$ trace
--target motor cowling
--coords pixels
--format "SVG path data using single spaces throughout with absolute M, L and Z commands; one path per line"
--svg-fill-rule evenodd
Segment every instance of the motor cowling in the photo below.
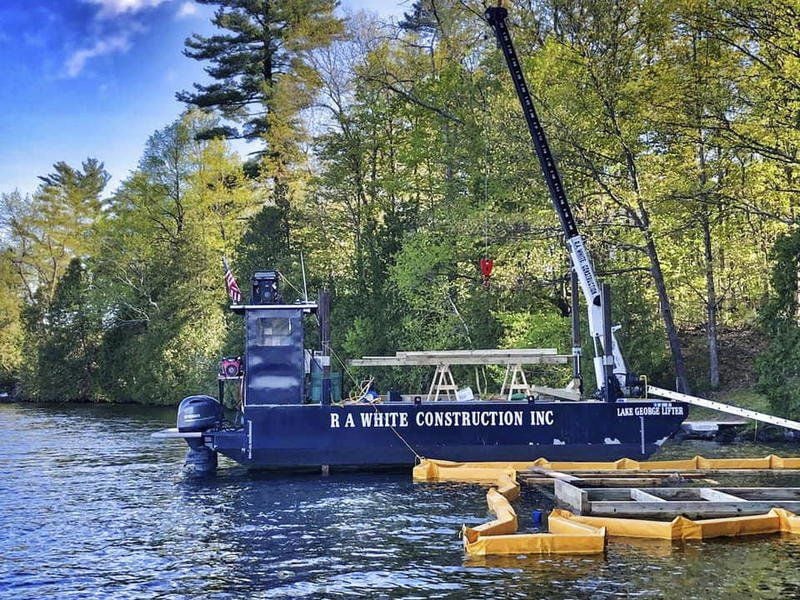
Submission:
M 626 380 L 625 385 L 627 389 L 627 396 L 637 398 L 646 396 L 647 384 L 646 378 L 640 376 L 634 373 L 626 373 Z
M 205 395 L 197 395 L 184 398 L 180 403 L 178 408 L 177 423 L 177 427 L 180 432 L 203 432 L 221 424 L 223 417 L 223 407 L 215 398 Z

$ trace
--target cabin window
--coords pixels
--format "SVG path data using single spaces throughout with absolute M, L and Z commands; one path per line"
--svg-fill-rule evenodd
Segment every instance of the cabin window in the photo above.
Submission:
M 292 327 L 290 318 L 260 318 L 258 321 L 257 333 L 258 332 L 256 343 L 262 346 L 284 346 L 291 345 L 291 335 Z

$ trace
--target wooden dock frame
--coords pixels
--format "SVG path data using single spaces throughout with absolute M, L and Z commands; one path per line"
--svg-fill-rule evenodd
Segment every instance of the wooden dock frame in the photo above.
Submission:
M 639 487 L 617 488 L 587 488 L 562 479 L 555 479 L 554 487 L 557 504 L 582 515 L 647 519 L 683 516 L 692 519 L 722 518 L 763 514 L 774 508 L 780 508 L 794 512 L 800 512 L 800 488 L 766 488 L 762 487 L 722 488 L 680 488 L 672 487 L 650 488 Z
M 552 490 L 557 479 L 569 482 L 580 482 L 593 487 L 612 488 L 630 488 L 635 486 L 648 487 L 656 487 L 682 480 L 695 480 L 711 486 L 717 486 L 718 482 L 708 477 L 709 473 L 705 471 L 679 472 L 665 471 L 648 472 L 642 471 L 576 471 L 568 473 L 563 473 L 538 467 L 518 471 L 518 478 L 522 483 Z
M 487 494 L 487 502 L 496 519 L 474 527 L 462 527 L 462 537 L 467 554 L 471 556 L 506 555 L 577 554 L 602 553 L 609 537 L 618 537 L 669 540 L 702 540 L 715 538 L 783 533 L 800 534 L 800 516 L 782 507 L 800 503 L 800 488 L 644 488 L 643 480 L 664 475 L 679 462 L 684 469 L 693 469 L 687 462 L 695 463 L 695 471 L 684 471 L 686 476 L 700 474 L 698 462 L 719 472 L 800 473 L 800 458 L 783 458 L 771 455 L 765 459 L 708 459 L 697 457 L 690 461 L 658 461 L 649 464 L 623 459 L 614 463 L 561 463 L 562 468 L 572 470 L 567 473 L 544 467 L 538 461 L 517 463 L 461 463 L 423 459 L 413 470 L 414 481 L 461 481 L 493 486 Z M 548 533 L 516 534 L 519 519 L 509 502 L 521 493 L 516 477 L 545 479 L 552 482 L 556 489 L 559 503 L 583 514 L 574 514 L 562 508 L 553 509 L 548 518 Z M 607 515 L 586 513 L 594 507 L 592 495 L 598 489 L 581 487 L 592 483 L 578 476 L 578 472 L 600 474 L 608 473 L 641 485 L 616 490 L 602 488 L 602 493 L 620 496 L 627 506 L 656 507 L 658 514 L 637 512 L 634 518 L 623 518 L 624 511 Z M 679 495 L 688 492 L 697 496 L 688 500 Z M 679 505 L 679 514 L 665 510 Z M 623 468 L 635 462 L 638 468 Z M 703 518 L 717 515 L 722 518 Z M 735 464 L 737 468 L 724 468 Z

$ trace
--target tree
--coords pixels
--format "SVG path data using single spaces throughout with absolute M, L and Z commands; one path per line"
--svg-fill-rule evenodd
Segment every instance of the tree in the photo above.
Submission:
M 73 258 L 58 283 L 53 300 L 45 312 L 36 358 L 37 362 L 37 397 L 44 401 L 85 401 L 97 399 L 99 390 L 96 378 L 98 351 L 101 332 L 101 310 L 93 303 L 91 277 L 79 258 Z
M 13 251 L 5 248 L 0 255 L 0 386 L 5 387 L 10 386 L 17 377 L 22 357 L 22 326 L 21 317 L 22 301 L 19 283 L 13 264 Z
M 100 197 L 109 179 L 102 163 L 95 159 L 87 159 L 78 170 L 63 162 L 55 163 L 53 173 L 40 177 L 41 184 L 33 195 L 24 197 L 17 193 L 2 195 L 3 220 L 11 249 L 6 255 L 16 275 L 18 288 L 27 303 L 21 311 L 22 327 L 22 355 L 27 358 L 20 363 L 21 392 L 24 396 L 35 397 L 46 368 L 39 359 L 41 342 L 49 336 L 48 312 L 53 304 L 59 284 L 72 260 L 89 257 L 96 249 L 93 225 L 101 214 L 102 201 Z
M 422 33 L 435 33 L 438 29 L 437 25 L 438 18 L 436 12 L 435 2 L 431 0 L 414 0 L 411 6 L 411 10 L 404 13 L 403 18 L 399 24 L 400 29 Z
M 732 178 L 727 177 L 734 157 L 713 126 L 714 115 L 733 112 L 738 105 L 731 91 L 730 78 L 736 67 L 738 58 L 706 28 L 712 8 L 691 2 L 678 2 L 670 5 L 672 30 L 663 43 L 663 52 L 671 59 L 655 61 L 649 71 L 657 84 L 652 96 L 654 107 L 648 119 L 651 126 L 651 137 L 666 180 L 664 202 L 674 214 L 671 220 L 665 214 L 659 218 L 670 223 L 669 242 L 662 251 L 666 261 L 680 262 L 684 267 L 670 270 L 679 274 L 672 278 L 672 296 L 677 305 L 702 303 L 702 313 L 686 308 L 685 321 L 705 318 L 705 329 L 708 352 L 708 384 L 713 390 L 720 386 L 718 331 L 723 315 L 721 308 L 726 299 L 724 262 L 719 254 L 722 236 L 727 230 L 724 225 L 736 216 L 724 196 L 730 193 Z
M 109 200 L 100 200 L 108 177 L 96 159 L 75 168 L 58 162 L 33 195 L 3 194 L 0 218 L 0 380 L 21 377 L 23 395 L 171 403 L 188 393 L 213 390 L 213 366 L 220 353 L 240 354 L 241 320 L 227 312 L 219 259 L 228 256 L 245 292 L 251 271 L 274 266 L 285 275 L 284 296 L 289 302 L 302 296 L 301 252 L 311 293 L 324 284 L 334 292 L 334 348 L 349 355 L 386 354 L 405 349 L 568 345 L 568 255 L 508 75 L 476 2 L 412 1 L 400 25 L 385 25 L 362 13 L 337 20 L 334 0 L 199 0 L 216 7 L 214 35 L 188 38 L 186 56 L 205 62 L 212 81 L 177 95 L 193 109 L 149 138 L 138 167 Z M 683 367 L 681 342 L 704 329 L 713 388 L 726 361 L 715 331 L 750 326 L 768 290 L 773 298 L 760 312 L 771 346 L 759 365 L 760 385 L 781 414 L 798 414 L 797 236 L 798 72 L 797 0 L 652 0 L 532 0 L 512 10 L 513 36 L 599 276 L 613 286 L 614 313 L 632 369 L 664 383 L 677 373 L 683 386 L 700 384 L 702 349 Z M 244 166 L 220 137 L 243 138 L 259 145 L 254 160 Z M 430 372 L 392 372 L 393 382 L 419 388 Z M 495 259 L 495 272 L 484 286 L 476 263 L 485 256 Z M 480 376 L 482 388 L 493 374 L 490 368 Z M 761 275 L 776 266 L 772 282 Z
M 266 154 L 285 164 L 297 151 L 297 145 L 303 135 L 297 113 L 310 105 L 318 88 L 317 76 L 309 62 L 309 54 L 316 49 L 330 44 L 342 31 L 341 21 L 332 14 L 337 2 L 330 0 L 197 0 L 203 4 L 218 6 L 212 21 L 216 27 L 226 32 L 207 37 L 195 34 L 186 40 L 186 57 L 212 63 L 205 69 L 214 81 L 208 85 L 194 84 L 195 92 L 178 92 L 177 97 L 180 101 L 202 109 L 216 109 L 225 119 L 241 125 L 241 130 L 229 125 L 208 128 L 205 135 L 261 141 L 266 144 Z
M 663 44 L 669 15 L 662 3 L 648 4 L 630 0 L 622 2 L 601 2 L 587 6 L 575 2 L 555 5 L 557 27 L 545 42 L 541 52 L 531 57 L 534 89 L 540 90 L 543 115 L 548 119 L 561 165 L 578 187 L 579 194 L 591 200 L 591 208 L 576 201 L 576 212 L 584 224 L 603 232 L 604 239 L 591 238 L 595 259 L 603 249 L 610 253 L 634 251 L 644 255 L 650 273 L 679 389 L 689 391 L 689 380 L 680 340 L 668 279 L 658 242 L 661 226 L 659 209 L 663 192 L 658 162 L 652 159 L 657 154 L 649 142 L 652 132 L 650 121 L 655 90 L 650 65 Z
M 91 226 L 98 217 L 101 209 L 101 195 L 110 177 L 99 160 L 89 158 L 82 163 L 82 170 L 76 169 L 63 162 L 55 163 L 53 173 L 40 177 L 42 183 L 32 197 L 22 197 L 16 192 L 2 195 L 3 222 L 9 233 L 9 243 L 15 250 L 11 260 L 29 303 L 44 302 L 45 307 L 51 302 L 58 282 L 73 257 L 90 255 L 94 249 Z
M 764 191 L 736 200 L 744 208 L 762 216 L 795 224 L 798 219 L 796 196 L 798 192 L 797 173 L 800 161 L 800 130 L 797 119 L 800 103 L 800 33 L 797 25 L 800 14 L 800 3 L 796 0 L 716 0 L 712 4 L 716 10 L 709 15 L 707 26 L 713 36 L 739 55 L 740 65 L 733 88 L 740 101 L 741 111 L 716 115 L 715 125 L 721 135 L 729 139 L 733 146 L 762 158 L 767 167 L 754 173 Z
M 106 324 L 100 356 L 103 391 L 116 401 L 170 403 L 195 390 L 212 391 L 213 367 L 224 341 L 226 326 L 222 302 L 224 295 L 220 258 L 234 249 L 242 234 L 243 223 L 255 209 L 251 182 L 245 178 L 239 159 L 231 154 L 222 141 L 197 141 L 195 133 L 209 124 L 208 116 L 193 111 L 150 137 L 138 169 L 124 182 L 111 201 L 99 233 L 102 251 L 96 261 L 99 294 L 105 294 Z
M 762 321 L 770 339 L 770 345 L 758 361 L 758 390 L 765 394 L 775 412 L 784 416 L 795 419 L 800 416 L 800 228 L 778 239 L 773 250 L 774 266 L 772 273 L 773 294 L 762 309 Z
M 301 144 L 307 139 L 300 113 L 312 106 L 320 81 L 311 59 L 314 52 L 329 45 L 343 33 L 343 23 L 333 14 L 336 0 L 198 0 L 202 3 L 219 6 L 211 22 L 225 32 L 208 37 L 195 34 L 186 40 L 185 54 L 191 58 L 212 63 L 205 69 L 214 81 L 209 85 L 194 84 L 195 92 L 178 92 L 177 99 L 192 106 L 216 111 L 226 119 L 226 124 L 207 128 L 202 137 L 222 136 L 261 142 L 262 146 L 248 167 L 248 173 L 259 175 L 268 186 L 267 199 L 273 207 L 265 207 L 267 221 L 280 220 L 268 231 L 254 231 L 256 236 L 280 236 L 287 255 L 296 249 L 291 248 L 293 204 L 307 174 L 296 169 L 305 160 Z M 257 257 L 262 253 L 250 244 L 249 256 Z M 229 123 L 241 124 L 240 130 Z

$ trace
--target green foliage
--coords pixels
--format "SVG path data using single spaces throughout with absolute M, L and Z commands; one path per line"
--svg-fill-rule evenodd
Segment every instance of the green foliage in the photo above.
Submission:
M 9 310 L 10 320 L 5 328 L 6 334 L 19 332 L 16 340 L 7 342 L 6 349 L 9 354 L 2 362 L 21 366 L 18 375 L 21 392 L 24 396 L 39 397 L 40 391 L 58 389 L 60 376 L 69 380 L 69 387 L 64 390 L 74 398 L 86 398 L 92 395 L 91 385 L 92 357 L 91 324 L 95 318 L 91 311 L 83 296 L 79 260 L 97 251 L 96 239 L 93 235 L 93 224 L 101 213 L 101 195 L 109 178 L 101 162 L 88 158 L 78 170 L 62 162 L 54 164 L 54 173 L 41 177 L 41 184 L 32 197 L 22 197 L 18 194 L 4 194 L 2 198 L 9 247 L 3 258 L 6 263 L 6 275 L 12 271 L 16 277 L 16 293 L 7 287 L 8 301 L 25 297 L 26 305 Z M 58 357 L 69 349 L 71 356 L 64 356 L 63 369 Z M 69 346 L 81 336 L 83 345 L 76 347 Z M 80 374 L 65 372 L 70 368 L 78 369 Z M 75 329 L 70 332 L 70 322 L 75 322 Z M 53 377 L 49 382 L 42 377 Z M 52 369 L 58 363 L 57 373 Z
M 289 228 L 287 211 L 283 208 L 274 206 L 263 206 L 256 214 L 249 218 L 244 233 L 238 245 L 239 263 L 237 267 L 240 273 L 247 274 L 266 268 L 274 268 L 286 273 L 290 270 L 293 258 L 290 254 L 288 234 Z
M 10 250 L 6 250 L 0 256 L 0 388 L 6 390 L 11 387 L 17 376 L 22 357 L 22 332 L 21 309 L 22 305 L 12 260 L 12 254 Z
M 172 403 L 197 390 L 213 392 L 213 367 L 223 346 L 228 324 L 223 315 L 224 292 L 220 257 L 233 252 L 242 235 L 242 224 L 255 208 L 251 183 L 244 176 L 240 162 L 219 142 L 198 142 L 194 133 L 208 125 L 207 117 L 191 113 L 150 137 L 139 170 L 126 180 L 110 203 L 110 212 L 98 228 L 104 253 L 97 260 L 97 284 L 108 308 L 100 359 L 103 392 L 114 401 Z
M 185 53 L 188 57 L 210 63 L 206 70 L 214 81 L 208 85 L 195 84 L 195 92 L 181 92 L 176 95 L 180 101 L 202 109 L 215 109 L 228 120 L 242 124 L 241 132 L 230 125 L 215 124 L 202 130 L 204 137 L 225 137 L 252 140 L 269 140 L 268 153 L 287 157 L 296 153 L 300 133 L 298 112 L 311 104 L 319 83 L 307 56 L 316 49 L 331 43 L 342 31 L 341 23 L 333 14 L 335 2 L 328 0 L 258 0 L 247 2 L 239 0 L 197 0 L 203 4 L 218 6 L 212 21 L 221 32 L 211 36 L 193 35 L 187 39 Z
M 29 303 L 34 304 L 42 303 L 45 310 L 53 298 L 58 282 L 73 257 L 89 255 L 96 250 L 91 226 L 100 213 L 101 205 L 100 196 L 110 178 L 102 163 L 94 159 L 86 159 L 80 171 L 62 162 L 54 164 L 54 172 L 42 177 L 40 186 L 32 197 L 22 197 L 17 193 L 3 194 L 1 203 L 11 260 L 19 277 L 19 283 Z
M 775 264 L 772 273 L 773 293 L 764 306 L 762 313 L 762 323 L 771 340 L 769 346 L 757 362 L 758 382 L 758 390 L 765 394 L 773 410 L 786 417 L 795 419 L 800 417 L 800 315 L 798 301 L 800 292 L 800 229 L 779 239 L 774 246 L 773 253 Z
M 213 81 L 178 97 L 198 108 L 152 135 L 137 168 L 109 198 L 102 199 L 108 177 L 99 161 L 89 159 L 79 169 L 58 162 L 33 196 L 2 194 L 0 277 L 0 379 L 14 378 L 27 397 L 174 403 L 187 393 L 213 390 L 213 366 L 219 354 L 240 354 L 240 318 L 227 313 L 219 258 L 228 256 L 246 297 L 252 271 L 276 267 L 284 276 L 284 297 L 291 302 L 303 295 L 300 256 L 304 257 L 309 294 L 326 285 L 333 293 L 333 345 L 341 357 L 390 354 L 398 350 L 535 346 L 569 349 L 568 258 L 506 68 L 473 3 L 414 1 L 400 26 L 385 26 L 361 14 L 341 22 L 329 0 L 202 0 L 218 8 L 213 20 L 219 33 L 187 39 L 186 55 L 206 63 Z M 747 328 L 759 314 L 773 342 L 760 365 L 760 384 L 777 411 L 796 413 L 798 233 L 796 203 L 799 146 L 796 91 L 800 83 L 795 2 L 722 0 L 701 4 L 689 0 L 568 2 L 545 0 L 512 9 L 512 32 L 582 232 L 602 279 L 612 284 L 615 320 L 630 369 L 668 386 L 680 372 L 680 330 L 705 331 L 710 350 L 718 328 Z M 379 387 L 425 388 L 427 369 L 378 372 Z M 242 164 L 218 135 L 264 142 L 254 164 Z M 569 376 L 568 369 L 538 369 L 534 375 L 556 386 Z M 477 267 L 482 256 L 495 259 L 495 271 L 485 286 Z M 584 330 L 584 369 L 590 389 L 592 342 Z M 684 375 L 696 388 L 716 384 L 699 380 L 696 364 Z M 456 375 L 472 382 L 471 368 Z M 481 380 L 501 377 L 490 369 Z
M 671 368 L 669 350 L 665 341 L 655 299 L 656 294 L 648 277 L 639 272 L 616 276 L 612 286 L 613 322 L 621 326 L 618 336 L 629 368 L 634 373 L 645 375 L 656 385 L 664 385 L 670 388 L 674 388 L 674 372 Z M 584 357 L 591 355 L 591 349 L 587 349 L 584 342 Z
M 97 385 L 98 354 L 101 335 L 101 313 L 92 296 L 92 285 L 89 274 L 78 258 L 74 258 L 58 283 L 53 301 L 45 312 L 38 342 L 36 389 L 38 399 L 45 401 L 85 401 L 97 398 L 100 391 Z
M 771 274 L 772 294 L 770 298 L 764 305 L 762 313 L 763 322 L 769 330 L 774 331 L 782 329 L 793 324 L 797 325 L 800 312 L 800 262 L 800 229 L 796 229 L 793 233 L 784 235 L 776 241 L 772 251 L 774 266 Z
M 554 348 L 565 353 L 567 348 L 571 348 L 570 333 L 570 322 L 561 315 L 552 311 L 526 312 L 501 313 L 497 315 L 498 322 L 502 326 L 503 336 L 498 347 L 505 348 Z M 526 369 L 535 382 L 556 387 L 563 387 L 572 377 L 571 366 L 558 367 L 544 366 L 533 366 Z M 494 367 L 494 382 L 499 385 L 503 369 Z
M 766 396 L 774 413 L 795 420 L 800 418 L 800 327 L 793 325 L 781 329 L 775 332 L 768 348 L 759 358 L 757 362 L 758 379 L 757 390 Z

